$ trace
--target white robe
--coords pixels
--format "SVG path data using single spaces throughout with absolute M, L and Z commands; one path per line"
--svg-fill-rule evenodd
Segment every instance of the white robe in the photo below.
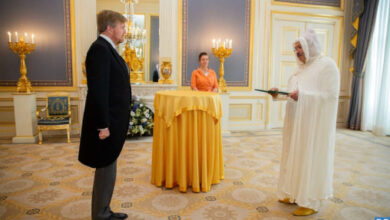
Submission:
M 300 206 L 313 209 L 318 211 L 320 207 L 321 201 L 332 196 L 333 192 L 333 182 L 335 134 L 340 78 L 338 68 L 332 59 L 319 55 L 309 59 L 308 63 L 300 65 L 298 69 L 289 79 L 288 87 L 289 92 L 299 89 L 299 97 L 297 102 L 289 98 L 287 102 L 283 133 L 283 147 L 277 195 L 279 199 L 289 198 Z

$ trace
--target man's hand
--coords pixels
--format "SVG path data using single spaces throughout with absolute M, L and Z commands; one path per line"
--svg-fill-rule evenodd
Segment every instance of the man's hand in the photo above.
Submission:
M 298 100 L 299 92 L 300 91 L 296 90 L 294 91 L 289 94 L 289 97 L 296 101 Z
M 275 94 L 271 94 L 271 95 L 274 99 L 278 97 L 278 93 L 273 93 Z M 278 91 L 278 88 L 272 88 L 269 90 L 274 91 Z
M 103 128 L 105 129 L 100 129 L 99 135 L 99 139 L 102 140 L 103 140 L 109 137 L 110 136 L 110 132 L 108 128 Z

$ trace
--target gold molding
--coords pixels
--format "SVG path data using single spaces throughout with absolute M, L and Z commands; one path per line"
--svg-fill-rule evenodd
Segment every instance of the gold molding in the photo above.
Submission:
M 337 21 L 335 21 L 334 21 L 337 25 L 338 20 L 340 22 L 339 36 L 337 58 L 337 65 L 340 70 L 341 62 L 341 58 L 342 50 L 344 43 L 342 39 L 343 34 L 344 30 L 344 17 L 342 16 L 335 15 L 319 14 L 315 14 L 300 12 L 278 11 L 280 10 L 271 10 L 270 17 L 271 18 L 270 25 L 270 38 L 272 38 L 272 34 L 273 24 L 272 18 L 274 14 L 288 15 L 309 17 L 320 18 L 337 19 Z M 326 21 L 312 21 L 312 23 L 325 24 L 332 24 L 332 22 Z M 307 21 L 303 19 L 303 20 L 298 19 L 294 20 L 288 19 L 288 21 L 295 21 L 308 23 Z M 270 39 L 270 47 L 269 54 L 271 54 L 272 50 L 272 39 Z M 335 26 L 335 31 L 336 29 L 336 25 Z
M 262 103 L 258 103 L 255 105 L 259 106 L 259 121 L 263 121 L 263 116 L 264 108 L 264 104 Z
M 150 68 L 151 46 L 151 17 L 154 16 L 160 17 L 159 14 L 153 13 L 149 13 L 149 17 L 147 25 L 147 29 L 149 32 L 148 37 L 149 35 L 148 43 L 147 48 L 148 46 L 148 60 L 147 58 L 148 73 L 146 77 L 146 82 L 151 82 L 150 75 L 152 70 L 148 69 Z M 145 70 L 144 72 L 146 72 Z M 160 25 L 159 26 L 160 28 Z M 145 66 L 146 68 L 146 65 Z
M 70 97 L 70 101 L 80 101 L 80 98 L 78 97 Z M 47 96 L 46 98 L 38 97 L 40 98 L 36 98 L 36 101 L 47 101 Z M 77 106 L 76 104 L 75 106 Z
M 285 67 L 288 66 L 294 66 L 292 67 L 296 68 L 296 61 L 288 61 L 284 60 L 283 62 L 282 60 L 279 69 L 280 67 L 280 74 L 279 72 L 280 80 L 280 84 L 279 84 L 281 88 L 288 88 L 288 85 L 283 83 L 285 82 L 285 80 L 286 70 L 285 72 Z
M 273 18 L 275 14 L 287 15 L 300 16 L 310 17 L 317 18 L 321 18 L 336 19 L 334 27 L 337 28 L 336 23 L 337 25 L 337 21 L 339 21 L 339 36 L 337 56 L 337 63 L 339 68 L 340 68 L 341 58 L 341 50 L 343 46 L 342 36 L 344 29 L 343 31 L 344 25 L 344 17 L 342 16 L 330 15 L 319 14 L 315 14 L 299 12 L 293 12 L 285 11 L 271 10 L 270 15 L 270 21 L 269 44 L 269 54 L 270 54 L 268 62 L 268 87 L 272 86 L 271 85 L 272 53 L 272 43 L 273 23 Z M 266 124 L 267 126 L 270 122 L 270 114 L 269 116 L 271 106 L 270 105 L 270 99 L 268 96 L 267 103 L 267 115 Z M 328 24 L 333 22 L 323 22 L 316 21 L 311 23 L 323 23 Z M 308 23 L 307 21 L 303 21 L 298 19 L 297 21 Z M 281 111 L 278 116 L 281 117 Z M 291 21 L 291 19 L 288 20 Z
M 254 36 L 255 6 L 255 0 L 250 0 L 250 26 L 249 51 L 248 82 L 248 86 L 227 86 L 228 91 L 252 91 L 253 77 L 253 40 Z M 177 42 L 178 42 L 177 65 L 176 79 L 177 81 L 178 89 L 186 88 L 190 88 L 190 86 L 182 86 L 181 82 L 182 78 L 182 22 L 182 15 L 183 11 L 182 0 L 178 0 L 178 38 Z
M 340 0 L 340 7 L 329 6 L 319 5 L 308 4 L 300 3 L 296 3 L 282 2 L 278 2 L 274 0 L 272 0 L 271 3 L 273 5 L 285 6 L 296 7 L 304 7 L 308 8 L 323 9 L 333 10 L 342 11 L 344 10 L 344 0 Z
M 232 109 L 247 109 L 249 114 L 243 117 L 237 116 L 231 116 L 231 114 L 229 114 L 229 121 L 252 121 L 252 110 L 253 104 L 249 103 L 247 104 L 229 104 L 229 111 L 230 113 Z
M 281 11 L 277 10 L 271 10 L 270 13 L 270 22 L 269 41 L 268 54 L 270 55 L 268 58 L 268 88 L 270 88 L 271 84 L 271 80 L 272 58 L 272 45 L 273 21 L 273 16 L 276 14 L 286 15 L 301 16 L 319 18 L 337 19 L 340 23 L 338 48 L 338 52 L 337 63 L 339 68 L 340 68 L 341 58 L 341 49 L 343 46 L 342 36 L 343 32 L 344 18 L 343 16 L 332 15 L 320 14 L 315 14 L 300 12 Z M 266 126 L 271 123 L 270 122 L 270 107 L 271 109 L 270 102 L 270 97 L 268 97 L 267 102 L 267 109 Z M 296 21 L 305 22 L 307 23 L 307 21 L 296 20 Z M 317 21 L 314 23 L 323 23 Z M 329 21 L 324 23 L 329 24 Z M 342 5 L 344 5 L 344 2 L 342 2 Z M 271 1 L 274 2 L 274 0 Z M 291 19 L 288 20 L 291 21 Z M 335 27 L 336 29 L 336 24 Z
M 76 42 L 75 11 L 75 0 L 70 0 L 70 17 L 71 23 L 70 21 L 71 29 L 71 39 L 72 61 L 72 86 L 33 86 L 33 91 L 35 92 L 52 91 L 76 91 L 78 90 L 77 71 Z M 16 92 L 16 87 L 18 86 L 14 85 L 16 86 L 0 86 L 0 92 Z
M 13 112 L 14 110 L 14 106 L 0 106 L 0 112 Z
M 0 98 L 0 102 L 13 102 L 13 98 Z
M 286 37 L 285 33 L 295 31 L 295 39 L 297 39 L 300 35 L 300 29 L 296 27 L 292 26 L 283 26 L 282 29 L 282 40 L 281 55 L 294 55 L 294 53 L 292 49 L 292 47 L 290 44 L 290 50 L 285 50 L 286 48 L 286 44 L 285 46 L 286 41 L 285 37 Z
M 0 98 L 0 102 L 13 102 L 13 98 Z M 71 97 L 70 100 L 73 101 L 80 101 L 80 97 Z M 46 101 L 47 99 L 48 98 L 43 98 L 39 97 L 35 99 L 37 100 L 35 101 Z
M 15 127 L 15 122 L 0 122 L 0 127 Z

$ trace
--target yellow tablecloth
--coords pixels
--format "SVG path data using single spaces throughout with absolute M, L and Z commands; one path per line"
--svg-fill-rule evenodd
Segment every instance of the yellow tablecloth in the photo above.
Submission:
M 156 93 L 154 104 L 155 110 L 154 121 L 152 165 L 152 176 L 151 181 L 153 185 L 160 186 L 165 185 L 166 188 L 172 188 L 178 185 L 181 192 L 186 192 L 188 186 L 192 186 L 192 189 L 195 193 L 201 191 L 206 192 L 210 190 L 212 184 L 217 184 L 224 176 L 223 154 L 221 132 L 221 125 L 220 120 L 222 116 L 222 111 L 221 100 L 219 94 L 210 92 L 178 91 L 161 91 Z

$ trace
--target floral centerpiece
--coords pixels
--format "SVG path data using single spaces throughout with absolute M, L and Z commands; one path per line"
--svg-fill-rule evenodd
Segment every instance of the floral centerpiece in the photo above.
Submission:
M 131 102 L 130 111 L 130 119 L 128 133 L 129 136 L 144 136 L 144 135 L 148 136 L 153 134 L 154 116 L 154 114 L 152 110 L 148 107 L 141 101 L 136 98 L 133 98 Z

